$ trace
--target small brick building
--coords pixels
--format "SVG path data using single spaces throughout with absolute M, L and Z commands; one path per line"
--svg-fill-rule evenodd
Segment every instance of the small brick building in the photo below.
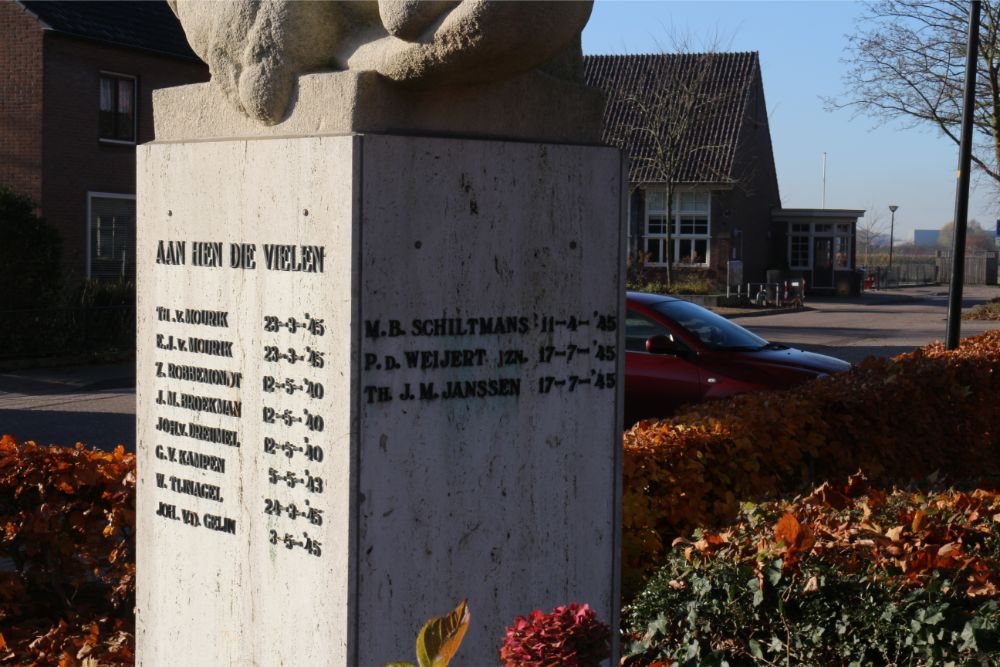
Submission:
M 165 2 L 80 2 L 0 0 L 0 163 L 0 183 L 35 200 L 41 216 L 60 231 L 63 242 L 63 268 L 70 278 L 135 278 L 135 145 L 153 139 L 152 89 L 209 80 L 208 68 L 190 50 L 180 25 Z
M 693 53 L 584 57 L 586 83 L 604 90 L 608 99 L 603 122 L 604 141 L 621 148 L 628 157 L 630 189 L 627 232 L 630 253 L 642 253 L 647 267 L 665 267 L 668 261 L 681 272 L 696 272 L 723 282 L 729 260 L 741 260 L 743 281 L 764 282 L 771 270 L 805 275 L 810 280 L 815 266 L 825 267 L 826 257 L 847 258 L 849 270 L 854 268 L 853 244 L 856 218 L 863 211 L 813 211 L 821 219 L 836 214 L 836 236 L 823 225 L 814 228 L 833 245 L 803 245 L 802 237 L 814 231 L 812 218 L 802 220 L 803 210 L 782 210 L 772 147 L 759 56 L 755 51 L 730 53 Z M 827 282 L 815 283 L 816 289 L 834 289 L 833 277 Z M 667 205 L 668 180 L 673 200 Z M 830 271 L 821 271 L 824 281 Z

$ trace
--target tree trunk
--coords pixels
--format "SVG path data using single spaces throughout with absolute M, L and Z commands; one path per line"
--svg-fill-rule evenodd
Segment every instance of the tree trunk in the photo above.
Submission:
M 665 275 L 667 288 L 672 288 L 673 264 L 673 243 L 672 239 L 673 219 L 672 192 L 672 188 L 668 181 L 665 191 L 665 210 L 666 220 L 665 255 L 666 271 Z

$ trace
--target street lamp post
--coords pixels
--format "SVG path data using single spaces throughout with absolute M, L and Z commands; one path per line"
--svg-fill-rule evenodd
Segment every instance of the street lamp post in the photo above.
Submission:
M 894 232 L 894 215 L 899 206 L 895 205 L 889 205 L 889 209 L 891 213 L 890 238 L 889 256 L 888 267 L 891 273 L 893 258 Z

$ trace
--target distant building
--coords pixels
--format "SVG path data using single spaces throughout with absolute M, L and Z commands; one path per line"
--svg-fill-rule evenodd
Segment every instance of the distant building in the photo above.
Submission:
M 702 270 L 717 276 L 726 276 L 726 262 L 731 259 L 743 260 L 746 279 L 763 280 L 775 242 L 769 233 L 771 209 L 781 208 L 758 55 L 754 52 L 709 54 L 668 54 L 621 56 L 605 55 L 584 57 L 586 82 L 605 91 L 609 97 L 604 117 L 604 140 L 621 148 L 630 159 L 629 180 L 632 188 L 628 213 L 629 250 L 648 253 L 650 266 L 665 266 L 670 257 L 674 265 L 686 270 Z M 692 124 L 679 143 L 692 156 L 677 172 L 671 209 L 673 220 L 668 221 L 662 180 L 646 158 L 657 150 L 646 129 L 639 126 L 647 121 L 637 109 L 655 105 L 680 81 L 697 80 L 714 106 L 709 120 Z M 671 248 L 666 248 L 667 225 L 671 226 Z
M 78 2 L 17 0 L 0 3 L 0 183 L 35 200 L 43 217 L 60 231 L 63 241 L 63 268 L 71 277 L 135 278 L 135 145 L 153 140 L 152 89 L 209 80 L 208 69 L 190 49 L 180 25 L 165 2 Z
M 936 247 L 938 244 L 940 236 L 940 229 L 934 229 L 930 230 L 925 229 L 921 230 L 914 230 L 914 245 L 918 247 Z
M 650 258 L 646 266 L 665 267 L 668 261 L 683 271 L 699 271 L 718 279 L 725 277 L 727 260 L 742 260 L 744 281 L 764 282 L 769 269 L 803 275 L 811 289 L 840 292 L 854 272 L 856 259 L 856 222 L 865 211 L 840 209 L 782 209 L 780 199 L 758 53 L 738 53 L 589 56 L 584 57 L 586 83 L 604 90 L 608 97 L 603 129 L 605 141 L 622 149 L 629 160 L 628 244 L 630 252 L 642 251 Z M 662 105 L 675 89 L 677 95 L 690 95 L 693 89 L 701 89 L 703 112 L 676 144 L 688 156 L 673 182 L 672 220 L 668 220 L 664 183 L 649 159 L 664 144 L 651 139 L 651 130 L 670 133 L 669 127 L 651 128 L 647 109 Z

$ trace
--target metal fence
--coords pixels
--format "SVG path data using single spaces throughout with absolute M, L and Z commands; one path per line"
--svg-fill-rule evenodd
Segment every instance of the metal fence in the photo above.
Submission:
M 12 310 L 0 310 L 0 360 L 20 359 L 111 352 L 127 352 L 135 349 L 135 306 L 107 306 Z
M 754 283 L 750 282 L 737 285 L 733 288 L 727 290 L 727 300 L 735 297 L 738 303 L 780 307 L 795 306 L 801 306 L 805 298 L 805 281 L 800 279 L 777 282 Z
M 865 289 L 880 289 L 911 285 L 925 285 L 939 282 L 939 268 L 935 263 L 929 262 L 905 263 L 895 264 L 891 267 L 880 266 L 876 267 L 862 267 L 865 274 Z
M 982 284 L 993 285 L 998 284 L 998 252 L 984 251 L 965 255 L 964 272 L 964 285 Z M 945 284 L 950 283 L 952 268 L 951 253 L 946 251 L 938 251 L 936 260 L 940 275 L 940 281 Z

